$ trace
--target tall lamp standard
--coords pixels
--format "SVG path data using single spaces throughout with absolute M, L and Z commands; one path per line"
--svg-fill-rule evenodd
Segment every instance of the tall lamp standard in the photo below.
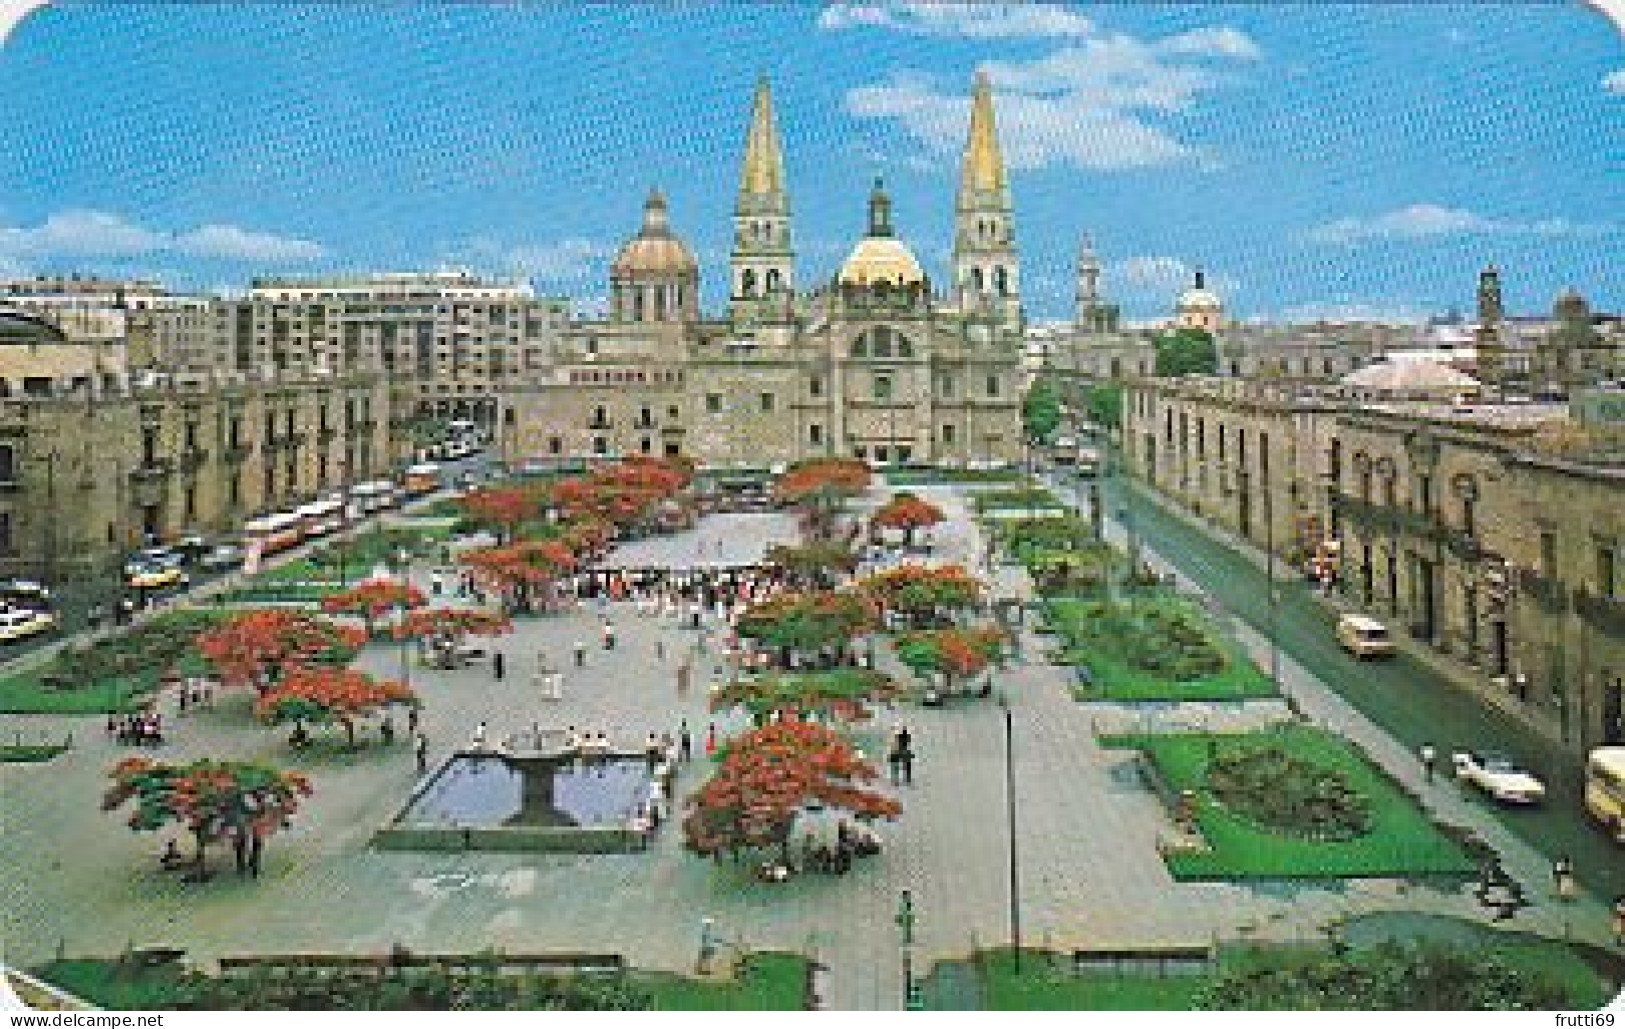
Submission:
M 1266 558 L 1267 616 L 1267 632 L 1270 648 L 1270 675 L 1273 686 L 1279 692 L 1281 688 L 1280 659 L 1278 640 L 1278 593 L 1275 561 L 1273 495 L 1269 479 L 1265 476 L 1263 483 Z
M 1010 931 L 1013 953 L 1013 971 L 1020 975 L 1022 943 L 1019 890 L 1019 861 L 1017 827 L 1017 802 L 1014 759 L 1013 715 L 1009 695 L 1002 687 L 998 694 L 998 701 L 1003 715 L 1005 751 L 1005 786 L 1007 815 L 1009 914 Z

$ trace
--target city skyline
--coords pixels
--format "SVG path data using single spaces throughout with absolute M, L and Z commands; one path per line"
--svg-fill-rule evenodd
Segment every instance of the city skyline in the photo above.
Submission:
M 888 4 L 579 7 L 423 4 L 407 7 L 54 4 L 27 17 L 0 50 L 0 82 L 16 100 L 18 146 L 0 157 L 0 273 L 76 271 L 154 276 L 183 289 L 243 288 L 251 277 L 455 265 L 531 278 L 537 290 L 598 306 L 614 249 L 635 231 L 643 193 L 657 185 L 670 197 L 673 224 L 698 253 L 707 310 L 723 307 L 731 215 L 753 81 L 770 75 L 783 136 L 801 285 L 825 282 L 861 232 L 869 180 L 883 174 L 896 203 L 898 228 L 942 289 L 971 82 L 978 68 L 990 74 L 1015 203 L 1027 312 L 1040 321 L 1070 312 L 1075 247 L 1088 234 L 1105 263 L 1107 289 L 1131 320 L 1162 316 L 1199 265 L 1241 318 L 1411 317 L 1470 309 L 1473 274 L 1487 262 L 1504 268 L 1509 310 L 1540 313 L 1571 283 L 1605 311 L 1620 304 L 1606 289 L 1622 254 L 1618 183 L 1609 174 L 1606 135 L 1624 103 L 1618 36 L 1600 14 L 1574 5 L 1513 9 L 1439 5 L 1303 12 L 1254 7 L 1161 8 Z

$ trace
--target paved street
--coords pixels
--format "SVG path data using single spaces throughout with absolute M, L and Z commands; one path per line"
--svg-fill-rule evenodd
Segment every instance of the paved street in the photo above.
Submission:
M 318 792 L 288 832 L 271 840 L 263 879 L 246 883 L 229 874 L 198 887 L 156 870 L 160 841 L 130 832 L 96 807 L 107 767 L 129 752 L 106 741 L 95 721 L 76 722 L 81 746 L 48 766 L 0 766 L 0 864 L 4 864 L 7 960 L 26 966 L 57 953 L 116 953 L 127 946 L 183 946 L 197 959 L 233 953 L 321 950 L 377 952 L 399 943 L 416 950 L 606 950 L 642 967 L 685 969 L 693 964 L 701 916 L 715 917 L 724 935 L 746 947 L 807 951 L 830 966 L 829 1007 L 894 1009 L 901 1004 L 901 957 L 893 918 L 902 889 L 913 890 L 918 921 L 915 967 L 1009 940 L 1003 716 L 988 702 L 888 713 L 859 737 L 874 755 L 894 717 L 907 718 L 920 754 L 915 786 L 899 790 L 905 813 L 886 833 L 885 849 L 843 877 L 799 876 L 781 886 L 755 882 L 746 869 L 685 854 L 671 825 L 648 852 L 623 855 L 420 854 L 369 850 L 367 840 L 393 813 L 416 781 L 408 748 L 348 755 L 320 748 L 296 757 L 285 750 L 286 731 L 258 729 L 239 698 L 178 722 L 170 759 L 207 754 L 261 757 L 310 770 Z M 1319 939 L 1319 926 L 1342 914 L 1381 910 L 1416 910 L 1479 917 L 1469 893 L 1381 881 L 1336 882 L 1323 886 L 1176 884 L 1155 855 L 1167 819 L 1123 752 L 1102 750 L 1093 739 L 1097 721 L 1138 717 L 1122 708 L 1076 704 L 1066 690 L 1066 669 L 1019 663 L 998 678 L 1010 697 L 1015 730 L 1023 933 L 1028 945 L 1206 944 L 1216 938 Z M 508 657 L 507 679 L 496 683 L 486 668 L 412 671 L 436 758 L 465 743 L 478 720 L 489 720 L 493 739 L 533 724 L 603 729 L 628 747 L 687 718 L 698 738 L 709 720 L 702 688 L 711 662 L 700 662 L 692 695 L 676 695 L 675 666 L 697 636 L 624 605 L 608 608 L 621 637 L 614 653 L 599 650 L 599 608 L 520 621 L 516 634 L 498 642 Z M 1564 907 L 1545 901 L 1540 856 L 1452 792 L 1430 798 L 1447 819 L 1482 825 L 1540 902 L 1515 918 L 1515 926 L 1602 940 L 1605 916 L 1595 900 Z M 709 549 L 717 561 L 750 560 L 791 529 L 782 515 L 708 518 L 695 532 L 636 545 L 610 562 L 636 565 L 663 558 L 686 568 Z M 1407 783 L 1418 776 L 1406 747 L 1387 738 L 1290 660 L 1282 664 L 1286 683 L 1311 716 L 1349 731 Z M 934 533 L 937 559 L 975 562 L 983 544 L 958 490 L 923 488 L 953 519 Z M 568 668 L 563 701 L 542 701 L 530 681 L 538 652 L 562 666 L 577 639 L 591 647 L 585 669 Z M 1261 705 L 1202 705 L 1180 715 L 1211 725 L 1249 724 L 1281 714 L 1277 701 Z M 395 675 L 400 649 L 374 645 L 361 666 Z M 685 769 L 677 795 L 697 787 L 701 771 Z M 1031 659 L 1042 649 L 1029 637 L 1023 651 Z

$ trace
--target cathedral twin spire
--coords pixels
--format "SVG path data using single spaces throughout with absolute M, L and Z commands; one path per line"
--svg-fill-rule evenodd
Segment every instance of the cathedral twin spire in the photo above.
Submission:
M 977 74 L 955 211 L 955 237 L 952 261 L 955 294 L 961 308 L 995 314 L 1014 321 L 1020 319 L 1019 262 L 1014 240 L 1012 206 L 1004 161 L 998 144 L 991 84 L 985 72 Z M 759 306 L 762 300 L 794 290 L 789 198 L 785 186 L 784 162 L 768 79 L 763 75 L 756 87 L 734 217 L 735 238 L 731 259 L 731 295 L 736 313 Z

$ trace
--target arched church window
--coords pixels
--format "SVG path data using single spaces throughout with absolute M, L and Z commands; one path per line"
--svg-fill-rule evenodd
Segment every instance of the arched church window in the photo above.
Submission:
M 740 292 L 741 296 L 748 298 L 755 296 L 756 286 L 756 278 L 754 270 L 746 269 L 741 273 L 740 288 Z
M 998 266 L 994 272 L 994 281 L 997 294 L 1002 297 L 1009 296 L 1009 282 L 1007 269 L 1002 266 Z
M 778 291 L 781 286 L 781 277 L 778 269 L 769 269 L 766 275 L 766 292 L 771 293 Z
M 640 289 L 633 290 L 633 321 L 644 321 L 644 291 Z

